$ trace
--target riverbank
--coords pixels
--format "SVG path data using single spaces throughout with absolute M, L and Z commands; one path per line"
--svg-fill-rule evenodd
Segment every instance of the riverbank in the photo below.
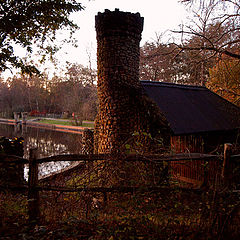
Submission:
M 44 123 L 48 124 L 61 125 L 74 126 L 78 126 L 74 120 L 66 119 L 61 119 L 45 118 L 41 118 L 41 119 L 37 121 L 40 123 Z M 78 127 L 94 128 L 94 122 L 92 121 L 88 121 L 84 120 L 81 125 L 81 126 Z
M 22 124 L 22 122 L 22 121 L 17 122 L 13 119 L 6 119 L 0 118 L 0 123 L 9 124 L 21 124 L 24 126 L 27 126 L 41 128 L 58 131 L 76 133 L 80 133 L 87 129 L 94 129 L 89 123 L 91 122 L 87 121 L 86 122 L 87 126 L 70 126 L 71 122 L 69 120 L 69 125 L 57 124 L 55 124 L 57 120 L 60 124 L 62 122 L 60 121 L 66 122 L 66 120 L 58 119 L 47 119 L 47 121 L 48 123 L 38 121 L 42 119 L 35 119 L 27 120 L 26 123 Z M 51 122 L 52 120 L 52 124 Z

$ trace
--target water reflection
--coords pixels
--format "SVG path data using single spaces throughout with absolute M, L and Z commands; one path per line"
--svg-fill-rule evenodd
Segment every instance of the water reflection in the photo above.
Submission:
M 81 133 L 68 133 L 45 129 L 19 125 L 2 124 L 1 122 L 0 127 L 0 136 L 4 136 L 9 138 L 18 137 L 24 137 L 24 158 L 29 158 L 29 149 L 37 147 L 38 151 L 38 156 L 39 158 L 63 154 L 78 154 L 82 153 L 82 137 Z M 41 164 L 39 169 L 40 171 L 40 175 L 44 175 L 54 171 L 59 170 L 69 165 L 69 162 L 58 162 L 56 163 L 49 163 Z M 27 176 L 27 168 L 25 168 L 25 176 Z

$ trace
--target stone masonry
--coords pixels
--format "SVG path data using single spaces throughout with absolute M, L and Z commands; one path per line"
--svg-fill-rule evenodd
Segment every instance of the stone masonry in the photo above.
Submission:
M 98 13 L 95 19 L 96 25 L 97 43 L 98 90 L 99 108 L 99 112 L 95 122 L 95 134 L 94 139 L 95 149 L 95 153 L 108 153 L 114 151 L 118 151 L 132 136 L 134 132 L 145 132 L 153 134 L 160 129 L 168 129 L 168 124 L 154 103 L 143 93 L 139 77 L 139 45 L 141 38 L 141 33 L 143 29 L 143 19 L 138 12 L 135 14 L 126 12 L 122 12 L 117 9 L 112 12 L 106 9 L 104 13 Z

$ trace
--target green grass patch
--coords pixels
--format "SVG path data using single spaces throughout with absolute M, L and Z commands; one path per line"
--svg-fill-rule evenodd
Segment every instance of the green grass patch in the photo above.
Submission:
M 83 122 L 82 126 L 85 127 L 94 128 L 94 122 L 89 123 L 91 122 L 85 123 Z
M 43 123 L 50 124 L 63 125 L 72 126 L 73 125 L 71 121 L 63 121 L 44 119 L 42 119 L 38 122 Z
M 38 122 L 43 123 L 50 124 L 61 125 L 72 126 L 76 126 L 74 121 L 69 120 L 63 121 L 65 120 L 54 120 L 46 119 L 42 119 Z M 89 127 L 93 128 L 94 126 L 94 122 L 90 122 L 89 121 L 85 122 L 82 122 L 84 123 L 80 126 L 83 127 L 87 127 L 91 128 Z

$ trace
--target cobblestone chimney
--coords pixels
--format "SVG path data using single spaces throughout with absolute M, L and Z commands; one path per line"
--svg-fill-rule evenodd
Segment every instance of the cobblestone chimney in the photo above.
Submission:
M 139 60 L 140 50 L 139 46 L 141 38 L 141 34 L 143 29 L 143 19 L 138 12 L 135 14 L 127 12 L 122 12 L 117 9 L 114 11 L 107 10 L 103 13 L 99 13 L 95 18 L 95 24 L 97 36 L 97 56 L 98 78 L 97 89 L 98 87 L 99 112 L 95 122 L 95 133 L 94 140 L 96 153 L 107 153 L 120 148 L 131 137 L 134 132 L 142 130 L 147 132 L 150 125 L 146 115 L 147 115 L 142 98 L 142 88 L 139 79 Z

